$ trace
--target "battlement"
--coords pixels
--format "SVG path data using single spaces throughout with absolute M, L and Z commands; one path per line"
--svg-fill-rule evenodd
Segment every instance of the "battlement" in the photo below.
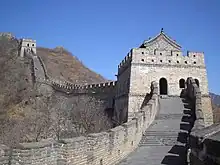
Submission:
M 105 82 L 106 83 L 92 84 L 86 84 L 88 85 L 80 84 L 75 84 L 65 81 L 61 81 L 54 79 L 50 78 L 48 79 L 40 79 L 39 81 L 47 84 L 50 85 L 57 90 L 60 91 L 64 92 L 68 94 L 79 93 L 87 93 L 93 90 L 97 91 L 95 92 L 100 92 L 105 89 L 109 88 L 110 89 L 114 89 L 117 83 L 117 81 Z
M 137 48 L 132 50 L 132 63 L 136 63 L 149 64 L 153 65 L 156 64 L 164 65 L 187 66 L 205 66 L 204 59 L 204 53 L 202 52 L 192 52 L 188 51 L 187 54 L 188 55 L 183 55 L 181 51 L 163 51 L 155 50 L 153 54 L 148 51 L 144 48 Z
M 23 42 L 29 42 L 36 43 L 36 40 L 30 39 L 24 39 L 24 38 L 20 40 Z
M 125 57 L 122 61 L 118 66 L 118 72 L 120 73 L 124 72 L 122 71 L 127 68 L 130 64 L 132 60 L 132 49 Z

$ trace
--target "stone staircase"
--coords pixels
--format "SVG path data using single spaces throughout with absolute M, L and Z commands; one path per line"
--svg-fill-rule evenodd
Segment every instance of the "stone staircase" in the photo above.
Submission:
M 166 97 L 164 98 L 160 98 L 159 102 L 160 106 L 159 111 L 152 125 L 148 128 L 144 134 L 137 150 L 135 151 L 119 164 L 122 165 L 157 165 L 161 164 L 174 165 L 184 165 L 186 161 L 186 143 L 188 131 L 192 128 L 190 123 L 192 120 L 191 114 L 190 107 L 186 101 L 178 97 Z
M 177 142 L 178 132 L 174 131 L 148 131 L 150 132 L 146 132 L 146 133 L 143 137 L 139 145 L 140 146 L 148 146 L 163 145 L 167 146 L 171 145 L 171 146 Z

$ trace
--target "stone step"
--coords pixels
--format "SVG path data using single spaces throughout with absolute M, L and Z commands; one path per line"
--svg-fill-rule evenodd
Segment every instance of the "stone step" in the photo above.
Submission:
M 180 131 L 180 130 L 176 131 L 146 131 L 143 136 L 177 136 Z
M 168 135 L 164 136 L 146 136 L 142 137 L 141 142 L 140 140 L 140 145 L 158 145 L 162 146 L 167 145 L 173 145 L 177 143 L 177 140 L 178 136 L 176 135 Z
M 154 120 L 167 120 L 170 119 L 168 120 L 173 119 L 180 119 L 185 115 L 183 114 L 160 114 L 154 118 L 156 119 Z

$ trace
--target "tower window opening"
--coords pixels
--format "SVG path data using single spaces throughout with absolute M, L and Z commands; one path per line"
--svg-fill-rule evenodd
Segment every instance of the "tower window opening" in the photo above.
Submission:
M 176 62 L 179 63 L 179 61 Z
M 154 60 L 151 61 L 154 62 Z
M 162 53 L 159 54 L 162 55 Z
M 159 61 L 162 62 L 162 60 Z
M 195 60 L 193 63 L 196 64 Z
M 179 82 L 179 88 L 185 88 L 185 80 L 184 79 L 180 79 Z
M 171 63 L 171 60 L 167 61 L 170 63 Z
M 34 44 L 31 45 L 34 46 Z
M 159 81 L 159 83 L 160 95 L 167 95 L 168 93 L 168 84 L 166 79 L 165 78 L 161 78 Z
M 143 62 L 144 62 L 144 59 L 140 60 Z
M 144 52 L 141 53 L 144 54 Z
M 26 45 L 29 47 L 29 44 Z
M 185 61 L 185 64 L 187 64 L 187 61 Z

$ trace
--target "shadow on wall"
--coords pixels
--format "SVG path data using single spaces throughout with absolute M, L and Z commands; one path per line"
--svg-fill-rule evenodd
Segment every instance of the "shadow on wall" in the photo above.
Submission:
M 147 93 L 141 106 L 141 108 L 142 110 L 144 106 L 145 107 L 151 98 L 152 96 L 152 94 L 148 93 Z

